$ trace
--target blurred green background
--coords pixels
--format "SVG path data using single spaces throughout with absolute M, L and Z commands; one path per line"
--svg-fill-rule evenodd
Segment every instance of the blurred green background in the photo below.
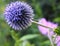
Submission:
M 23 1 L 26 2 L 31 5 L 34 11 L 35 17 L 34 18 L 35 21 L 38 21 L 38 19 L 40 19 L 40 18 L 45 18 L 47 21 L 50 21 L 55 23 L 58 23 L 58 25 L 60 25 L 60 0 L 0 0 L 0 46 L 50 46 L 50 41 L 48 40 L 48 38 L 40 33 L 36 24 L 33 24 L 29 28 L 20 32 L 14 32 L 13 30 L 12 33 L 9 32 L 12 30 L 10 28 L 8 25 L 5 21 L 3 13 L 4 13 L 4 10 L 7 5 L 8 4 L 15 1 Z M 20 41 L 16 39 L 20 39 L 21 40 L 22 39 L 22 41 Z M 11 35 L 12 34 L 12 35 Z

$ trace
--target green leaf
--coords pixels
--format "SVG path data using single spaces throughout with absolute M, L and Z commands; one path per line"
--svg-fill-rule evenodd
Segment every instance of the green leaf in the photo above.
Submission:
M 15 46 L 34 46 L 34 44 L 31 44 L 29 41 L 25 40 L 26 41 L 21 42 L 23 41 L 17 41 L 15 44 Z
M 58 17 L 54 19 L 54 22 L 60 22 L 60 17 Z
M 47 40 L 41 43 L 42 45 L 43 46 L 50 46 L 50 42 L 51 41 Z
M 30 35 L 26 35 L 21 38 L 20 41 L 22 41 L 35 38 L 39 36 L 38 34 L 28 34 Z
M 60 26 L 53 31 L 58 35 L 60 35 Z
M 28 41 L 24 41 L 22 44 L 22 46 L 31 46 L 31 45 Z

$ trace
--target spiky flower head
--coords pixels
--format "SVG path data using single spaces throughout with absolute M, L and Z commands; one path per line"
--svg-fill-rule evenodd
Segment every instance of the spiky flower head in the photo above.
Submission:
M 11 25 L 9 26 L 16 30 L 21 30 L 26 28 L 31 25 L 31 21 L 33 18 L 34 14 L 33 13 L 33 8 L 32 10 L 31 6 L 24 2 L 17 1 L 15 2 L 10 3 L 12 4 L 7 5 L 7 6 L 4 13 L 6 21 L 8 24 L 9 25 Z

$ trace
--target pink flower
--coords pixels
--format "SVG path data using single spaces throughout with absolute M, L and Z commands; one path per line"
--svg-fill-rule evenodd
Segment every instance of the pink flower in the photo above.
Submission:
M 60 46 L 60 42 L 56 45 L 59 46 Z
M 57 46 L 60 46 L 60 36 L 57 36 L 55 42 Z
M 41 19 L 40 19 L 38 23 L 43 25 L 54 29 L 55 27 L 56 29 L 58 25 L 51 22 L 45 20 L 47 19 L 43 18 Z M 40 32 L 44 35 L 47 35 L 49 30 L 49 28 L 46 28 L 42 26 L 38 25 L 38 28 Z M 50 33 L 52 36 L 54 34 L 53 30 L 51 30 Z

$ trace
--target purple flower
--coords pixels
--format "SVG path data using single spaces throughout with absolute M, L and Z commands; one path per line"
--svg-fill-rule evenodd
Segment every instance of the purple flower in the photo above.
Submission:
M 48 27 L 50 27 L 54 29 L 55 28 L 57 28 L 57 24 L 52 23 L 52 22 L 47 21 L 45 20 L 47 19 L 44 18 L 40 19 L 38 23 Z M 49 28 L 46 28 L 38 25 L 38 28 L 40 32 L 44 35 L 47 35 L 49 30 Z M 50 33 L 52 35 L 55 33 L 51 30 Z
M 28 3 L 23 2 L 18 1 L 14 2 L 10 3 L 12 4 L 7 5 L 7 6 L 4 13 L 6 22 L 9 24 L 7 25 L 11 25 L 9 26 L 16 30 L 21 30 L 26 28 L 31 25 L 31 21 L 33 18 L 34 14 L 33 13 L 33 9 L 31 8 L 32 7 L 27 4 Z
M 57 36 L 55 42 L 57 46 L 60 46 L 60 36 Z

